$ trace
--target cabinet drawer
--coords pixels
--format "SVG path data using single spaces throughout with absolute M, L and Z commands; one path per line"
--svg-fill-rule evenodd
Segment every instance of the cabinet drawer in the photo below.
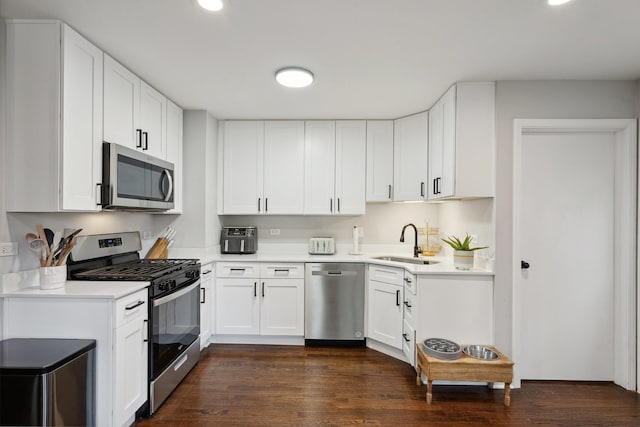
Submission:
M 408 292 L 406 287 L 403 298 L 404 306 L 404 321 L 408 323 L 411 327 L 415 329 L 416 325 L 417 301 L 417 297 L 410 292 Z
M 282 279 L 291 278 L 304 278 L 304 264 L 300 263 L 296 264 L 262 264 L 260 268 L 260 277 L 263 278 L 284 278 Z
M 405 356 L 411 365 L 415 367 L 415 348 L 416 350 L 415 341 L 415 331 L 413 327 L 410 326 L 406 320 L 403 323 L 402 346 L 403 352 Z
M 135 293 L 116 300 L 115 305 L 115 312 L 114 316 L 115 320 L 115 329 L 128 322 L 142 317 L 147 318 L 148 314 L 148 292 L 146 288 Z
M 236 263 L 218 263 L 216 266 L 216 277 L 224 277 L 247 278 L 256 278 L 260 277 L 260 265 L 257 263 L 242 263 L 238 262 Z
M 404 274 L 404 280 L 405 290 L 407 290 L 414 295 L 417 295 L 417 279 L 416 275 L 409 273 L 405 271 Z
M 404 269 L 399 268 L 382 266 L 376 265 L 369 265 L 369 280 L 373 280 L 386 283 L 402 286 L 404 281 Z

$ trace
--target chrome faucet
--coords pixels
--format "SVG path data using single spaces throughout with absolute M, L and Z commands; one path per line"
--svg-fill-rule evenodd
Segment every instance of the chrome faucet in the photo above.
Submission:
M 414 231 L 415 240 L 414 241 L 414 257 L 418 257 L 420 252 L 420 250 L 417 244 L 418 238 L 418 234 L 417 229 L 415 225 L 411 223 L 404 225 L 400 238 L 400 242 L 404 242 L 404 237 L 405 229 L 410 226 L 413 227 Z

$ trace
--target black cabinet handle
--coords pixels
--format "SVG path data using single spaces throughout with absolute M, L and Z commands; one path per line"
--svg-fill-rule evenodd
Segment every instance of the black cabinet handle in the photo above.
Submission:
M 144 140 L 144 145 L 143 150 L 145 150 L 145 152 L 148 148 L 148 132 L 143 132 Z
M 396 293 L 396 306 L 400 306 L 400 290 L 397 290 Z
M 424 182 L 421 182 L 421 186 L 420 195 L 422 197 L 424 197 Z
M 436 179 L 436 194 L 441 194 L 440 184 L 442 179 L 443 178 L 439 177 L 437 178 Z
M 261 210 L 261 198 L 258 198 L 258 212 L 262 211 Z
M 264 299 L 265 295 L 265 284 L 266 283 L 262 282 L 262 296 Z
M 334 199 L 330 198 L 330 213 L 334 212 L 333 211 L 333 200 Z
M 391 199 L 392 197 L 392 187 L 390 183 L 388 186 L 388 198 Z
M 268 198 L 265 198 L 265 213 L 268 212 Z
M 257 297 L 257 282 L 254 282 L 254 297 Z
M 408 302 L 410 301 L 405 301 L 404 304 L 407 308 L 411 308 L 413 306 Z
M 142 148 L 142 130 L 140 129 L 136 129 L 136 148 Z
M 144 304 L 146 302 L 142 300 L 138 300 L 138 301 L 132 304 L 125 307 L 125 310 L 132 310 Z
M 206 290 L 205 288 L 201 288 L 202 294 L 201 304 L 204 304 L 206 301 Z
M 521 269 L 528 269 L 530 266 L 531 265 L 527 262 L 523 260 L 521 262 Z
M 340 198 L 337 198 L 337 210 L 339 214 L 340 212 Z
M 408 342 L 412 341 L 408 338 L 406 333 L 403 333 L 402 335 L 404 340 L 407 342 Z
M 101 206 L 102 204 L 102 183 L 96 183 L 96 204 L 97 206 Z
M 144 324 L 143 328 L 147 331 L 146 334 L 146 338 L 142 340 L 144 341 L 142 342 L 149 342 L 149 337 L 148 324 L 148 320 L 146 319 L 145 318 L 143 322 Z

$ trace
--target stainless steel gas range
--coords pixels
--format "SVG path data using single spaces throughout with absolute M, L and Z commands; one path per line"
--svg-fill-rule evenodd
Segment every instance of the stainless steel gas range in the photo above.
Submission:
M 148 401 L 138 412 L 138 416 L 150 416 L 155 412 L 199 360 L 200 354 L 200 262 L 192 259 L 140 259 L 141 242 L 139 232 L 120 233 L 80 236 L 68 262 L 68 275 L 70 280 L 151 282 L 148 288 L 149 302 L 148 325 L 149 361 L 148 366 L 149 390 Z

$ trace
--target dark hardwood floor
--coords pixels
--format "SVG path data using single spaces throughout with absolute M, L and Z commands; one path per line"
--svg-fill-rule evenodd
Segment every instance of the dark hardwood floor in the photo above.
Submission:
M 511 407 L 503 407 L 503 391 L 477 386 L 434 386 L 434 402 L 428 407 L 425 400 L 426 386 L 418 387 L 415 383 L 415 371 L 407 364 L 370 349 L 321 348 L 296 346 L 261 346 L 212 344 L 203 352 L 201 361 L 152 418 L 135 422 L 135 427 L 160 426 L 258 426 L 353 425 L 411 426 L 415 425 L 446 426 L 640 426 L 640 395 L 623 389 L 611 383 L 553 382 L 524 382 L 522 388 L 511 391 Z

